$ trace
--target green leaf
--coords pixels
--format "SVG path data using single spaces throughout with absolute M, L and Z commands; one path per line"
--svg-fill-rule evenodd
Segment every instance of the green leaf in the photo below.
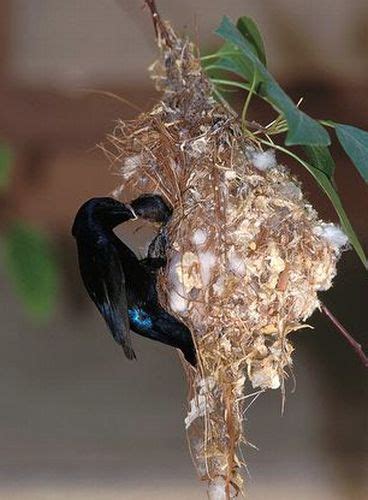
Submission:
M 251 64 L 250 64 L 241 57 L 236 57 L 228 58 L 222 57 L 224 58 L 220 58 L 213 63 L 207 66 L 206 69 L 207 72 L 214 70 L 218 70 L 227 71 L 235 74 L 247 80 L 252 80 L 252 74 L 255 72 Z
M 289 146 L 297 145 L 327 146 L 331 143 L 329 135 L 321 124 L 299 109 L 273 78 L 272 76 L 271 79 L 263 84 L 260 90 L 260 94 L 266 96 L 276 109 L 284 115 L 289 129 L 284 143 Z
M 241 77 L 246 80 L 252 81 L 254 72 L 254 64 L 246 58 L 245 58 L 240 50 L 231 43 L 226 41 L 215 54 L 205 57 L 202 63 L 203 66 L 206 71 L 211 71 L 211 77 L 212 75 L 212 70 L 219 70 L 233 73 Z
M 368 182 L 368 132 L 365 131 L 353 126 L 340 124 L 336 124 L 335 128 L 337 136 L 341 145 L 356 167 L 365 182 Z
M 283 90 L 259 59 L 252 45 L 241 33 L 228 17 L 224 16 L 220 25 L 216 32 L 220 36 L 240 50 L 245 61 L 248 66 L 253 69 L 252 79 L 247 75 L 241 75 L 251 82 L 253 79 L 254 72 L 256 72 L 258 81 L 261 82 L 260 88 L 256 93 L 267 100 L 274 107 L 283 114 L 287 122 L 288 127 L 288 131 L 285 143 L 288 145 L 305 145 L 328 146 L 331 142 L 328 134 L 321 124 L 300 110 Z M 226 59 L 231 59 L 232 56 L 226 56 Z
M 27 310 L 33 318 L 39 320 L 48 318 L 53 311 L 56 299 L 57 286 L 58 282 L 56 262 L 45 237 L 42 233 L 32 228 L 21 222 L 15 222 L 6 233 L 4 239 L 4 251 L 5 262 L 9 276 L 12 278 L 17 292 L 23 301 Z
M 0 191 L 3 191 L 8 185 L 10 176 L 11 164 L 12 155 L 10 150 L 5 144 L 0 144 Z
M 241 34 L 249 41 L 255 50 L 259 60 L 266 66 L 266 56 L 265 49 L 262 37 L 260 32 L 255 22 L 251 18 L 246 16 L 241 16 L 238 20 L 236 25 Z
M 214 32 L 223 38 L 223 39 L 239 49 L 245 59 L 252 63 L 258 69 L 260 74 L 264 80 L 268 80 L 270 76 L 267 70 L 258 57 L 256 50 L 253 46 L 242 34 L 227 16 L 224 16 L 219 27 Z
M 335 163 L 332 157 L 328 147 L 320 146 L 304 146 L 303 148 L 306 154 L 311 165 L 327 175 L 328 178 L 332 181 L 334 175 L 335 167 Z

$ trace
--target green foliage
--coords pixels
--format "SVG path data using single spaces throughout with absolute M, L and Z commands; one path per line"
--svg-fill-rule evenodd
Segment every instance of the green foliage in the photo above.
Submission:
M 216 92 L 227 87 L 241 89 L 248 92 L 241 116 L 244 130 L 250 139 L 254 136 L 256 142 L 278 149 L 287 154 L 307 169 L 330 200 L 335 209 L 341 224 L 351 243 L 366 268 L 367 260 L 360 242 L 353 229 L 336 190 L 334 179 L 335 164 L 329 149 L 331 139 L 324 126 L 335 128 L 339 141 L 359 171 L 365 181 L 368 181 L 368 133 L 355 127 L 347 125 L 336 124 L 328 120 L 318 121 L 312 118 L 300 109 L 285 92 L 266 68 L 266 55 L 261 35 L 254 21 L 247 17 L 241 17 L 235 25 L 226 15 L 215 32 L 226 41 L 216 53 L 203 58 L 203 65 L 214 85 Z M 279 113 L 278 117 L 269 125 L 262 127 L 254 134 L 247 127 L 246 116 L 253 93 L 263 99 Z M 286 147 L 275 144 L 271 137 L 286 133 L 284 143 Z M 289 146 L 301 145 L 305 158 L 301 157 L 292 151 Z M 242 79 L 227 77 L 226 73 L 231 73 Z M 225 76 L 218 76 L 218 70 L 225 72 Z
M 22 222 L 15 222 L 8 230 L 3 237 L 5 261 L 8 273 L 13 281 L 17 292 L 22 299 L 27 310 L 34 319 L 39 320 L 48 318 L 53 310 L 55 304 L 58 280 L 57 277 L 57 268 L 54 256 L 51 251 L 46 237 L 40 232 Z
M 356 127 L 348 125 L 336 124 L 335 128 L 337 136 L 343 148 L 358 170 L 365 182 L 368 182 L 368 132 L 362 130 Z
M 265 49 L 262 37 L 256 24 L 250 17 L 244 16 L 238 19 L 237 23 L 237 27 L 243 37 L 247 39 L 255 50 L 258 58 L 262 63 L 265 67 L 267 65 L 266 60 L 266 56 Z
M 253 81 L 255 71 L 256 73 L 256 79 L 259 80 L 258 94 L 266 100 L 278 111 L 284 115 L 288 125 L 288 130 L 286 140 L 286 145 L 320 145 L 325 146 L 330 144 L 330 139 L 328 134 L 321 124 L 298 109 L 298 108 L 280 86 L 266 68 L 258 57 L 257 52 L 257 46 L 252 44 L 247 38 L 244 38 L 242 34 L 232 22 L 225 16 L 216 32 L 229 43 L 234 45 L 240 52 L 243 61 L 243 65 L 252 70 L 251 79 L 247 70 L 242 76 L 250 82 Z M 227 55 L 225 59 L 232 59 L 232 55 Z M 237 63 L 239 66 L 239 56 L 237 56 Z
M 11 162 L 12 156 L 9 147 L 3 144 L 0 144 L 0 192 L 4 191 L 7 187 L 9 182 L 12 160 Z
M 309 161 L 313 167 L 321 171 L 327 176 L 329 180 L 333 181 L 334 172 L 336 167 L 335 163 L 330 152 L 329 148 L 322 146 L 304 146 L 304 150 Z
M 225 42 L 221 48 L 215 54 L 203 57 L 202 60 L 203 65 L 207 71 L 210 71 L 212 76 L 214 71 L 224 71 L 233 73 L 247 80 L 252 80 L 254 72 L 254 66 L 252 62 L 244 58 L 239 50 L 230 43 Z
M 53 311 L 55 303 L 58 282 L 56 261 L 50 249 L 48 241 L 43 234 L 21 222 L 17 222 L 9 226 L 2 236 L 3 255 L 7 271 L 30 316 L 37 320 L 41 320 L 49 317 Z M 0 143 L 0 194 L 4 196 L 9 183 L 12 163 L 12 153 L 10 147 Z
M 288 126 L 288 130 L 285 142 L 287 146 L 297 145 L 327 146 L 331 143 L 328 133 L 320 124 L 298 108 L 278 84 L 276 81 L 268 81 L 260 88 L 260 94 L 265 96 L 273 104 L 274 108 L 283 114 L 286 120 Z

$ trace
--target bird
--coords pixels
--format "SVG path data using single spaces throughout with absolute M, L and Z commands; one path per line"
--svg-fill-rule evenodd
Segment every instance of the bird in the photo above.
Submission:
M 159 233 L 150 246 L 151 251 L 145 259 L 139 260 L 135 254 L 113 231 L 116 226 L 129 220 L 140 218 L 164 225 L 169 220 L 172 211 L 159 195 L 143 194 L 129 204 L 125 204 L 109 197 L 95 197 L 88 200 L 79 208 L 72 226 L 72 234 L 76 240 L 80 273 L 87 292 L 104 319 L 114 339 L 122 348 L 127 358 L 131 360 L 136 358 L 131 339 L 130 330 L 138 334 L 181 350 L 186 360 L 192 365 L 196 366 L 196 351 L 190 330 L 176 318 L 168 313 L 159 303 L 156 287 L 156 271 L 165 264 L 164 248 L 165 244 L 164 232 Z M 157 257 L 151 249 L 161 249 Z

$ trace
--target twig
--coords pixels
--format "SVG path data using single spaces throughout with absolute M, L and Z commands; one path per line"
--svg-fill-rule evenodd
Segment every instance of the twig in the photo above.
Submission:
M 337 329 L 348 342 L 354 350 L 361 360 L 365 367 L 368 367 L 368 358 L 364 352 L 361 345 L 354 339 L 346 329 L 338 320 L 333 314 L 325 305 L 321 303 L 321 309 L 323 313 L 327 316 Z
M 254 120 L 252 121 L 243 120 L 244 125 L 248 128 L 262 132 L 267 132 L 267 128 L 265 127 L 264 127 Z M 251 90 L 250 91 L 251 93 Z
M 168 47 L 171 47 L 172 45 L 169 34 L 164 24 L 161 19 L 156 6 L 155 0 L 144 0 L 145 4 L 146 4 L 150 11 L 154 26 L 155 32 L 157 39 L 160 39 L 160 37 L 163 39 Z
M 100 89 L 84 88 L 80 88 L 82 89 L 78 89 L 78 91 L 96 94 L 96 95 L 100 95 L 112 98 L 117 100 L 137 111 L 141 113 L 143 112 L 143 109 L 121 96 L 115 95 L 114 93 Z

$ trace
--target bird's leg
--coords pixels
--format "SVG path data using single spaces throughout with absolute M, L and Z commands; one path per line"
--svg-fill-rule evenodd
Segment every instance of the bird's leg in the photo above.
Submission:
M 171 216 L 172 210 L 159 195 L 149 194 L 144 194 L 131 202 L 131 206 L 138 217 L 157 223 L 161 223 L 161 228 L 158 234 L 152 241 L 149 246 L 147 257 L 141 260 L 141 262 L 150 272 L 155 274 L 160 268 L 165 266 L 166 262 L 166 251 L 167 239 L 165 226 Z
M 166 231 L 164 227 L 155 237 L 150 244 L 148 250 L 147 257 L 140 262 L 147 267 L 151 272 L 156 273 L 158 270 L 166 265 L 166 252 L 167 240 Z
M 164 261 L 166 261 L 166 257 L 167 239 L 166 230 L 164 227 L 155 237 L 150 244 L 148 250 L 147 258 L 152 260 L 157 259 Z

